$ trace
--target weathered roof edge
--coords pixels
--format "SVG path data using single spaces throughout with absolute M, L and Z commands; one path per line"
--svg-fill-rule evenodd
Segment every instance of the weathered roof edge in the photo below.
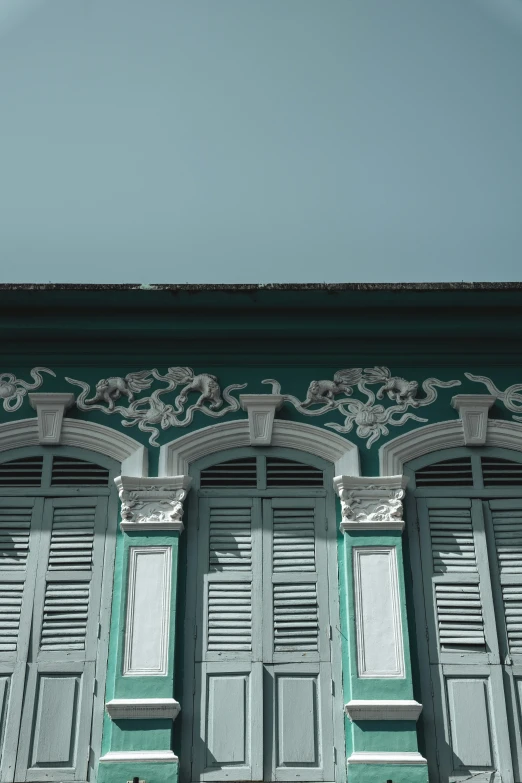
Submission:
M 485 291 L 522 290 L 522 282 L 463 282 L 407 283 L 298 283 L 242 284 L 151 284 L 129 283 L 122 284 L 34 283 L 0 283 L 0 291 L 39 291 L 43 290 L 56 291 L 64 290 L 103 291 L 133 290 L 154 291 L 231 291 L 305 291 L 311 290 L 332 291 L 420 291 Z

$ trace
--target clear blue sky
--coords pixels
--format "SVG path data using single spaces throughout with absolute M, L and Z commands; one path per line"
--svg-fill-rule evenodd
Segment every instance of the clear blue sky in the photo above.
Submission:
M 4 282 L 312 282 L 522 280 L 522 0 L 0 0 L 0 280 Z

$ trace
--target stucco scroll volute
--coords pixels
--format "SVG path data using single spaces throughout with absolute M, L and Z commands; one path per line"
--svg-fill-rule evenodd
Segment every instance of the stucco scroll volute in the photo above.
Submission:
M 145 478 L 125 476 L 120 476 L 115 479 L 121 502 L 121 529 L 126 532 L 146 532 L 150 530 L 172 530 L 181 532 L 184 528 L 182 520 L 183 512 L 183 503 L 187 495 L 192 479 L 187 475 L 164 478 Z
M 340 525 L 342 532 L 354 532 L 358 530 L 403 530 L 404 526 L 402 501 L 404 497 L 406 486 L 408 479 L 405 475 L 384 477 L 366 477 L 338 476 L 334 478 L 334 487 L 341 500 L 342 520 Z

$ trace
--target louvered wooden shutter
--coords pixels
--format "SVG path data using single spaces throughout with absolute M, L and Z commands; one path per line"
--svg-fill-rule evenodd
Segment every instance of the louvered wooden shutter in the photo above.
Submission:
M 522 499 L 495 499 L 489 501 L 489 507 L 494 545 L 493 557 L 496 558 L 499 578 L 502 604 L 504 612 L 508 651 L 513 656 L 522 656 Z
M 0 497 L 0 626 L 0 689 L 3 726 L 2 780 L 13 780 L 26 674 L 26 667 L 32 622 L 33 600 L 36 585 L 39 533 L 43 510 L 43 499 L 19 497 Z M 16 474 L 9 476 L 9 481 L 16 480 Z
M 51 781 L 86 780 L 97 642 L 97 633 L 107 510 L 107 497 L 51 498 L 45 502 L 33 615 L 32 646 L 22 720 L 16 775 L 18 780 L 40 781 L 45 768 L 45 779 Z M 44 719 L 53 713 L 55 720 Z
M 249 498 L 225 498 L 200 499 L 199 525 L 198 584 L 202 586 L 196 620 L 196 703 L 199 707 L 194 723 L 196 752 L 195 765 L 202 780 L 222 780 L 224 766 L 230 778 L 250 780 L 262 778 L 262 736 L 261 713 L 257 706 L 262 703 L 261 624 L 261 531 L 260 502 Z M 226 481 L 226 477 L 218 476 L 219 482 Z
M 475 521 L 472 512 L 472 502 L 468 499 L 429 498 L 421 502 L 421 547 L 423 554 L 423 570 L 428 579 L 429 592 L 433 597 L 431 604 L 435 637 L 431 639 L 431 659 L 435 662 L 439 660 L 439 652 L 486 651 L 482 598 L 477 561 Z
M 268 675 L 269 692 L 265 694 L 265 709 L 271 712 L 272 739 L 271 744 L 272 751 L 265 774 L 274 780 L 332 780 L 334 775 L 330 750 L 333 744 L 331 705 L 331 666 L 329 637 L 328 582 L 324 498 L 290 497 L 265 500 L 263 513 L 264 541 L 263 561 L 264 565 L 263 588 L 264 660 Z

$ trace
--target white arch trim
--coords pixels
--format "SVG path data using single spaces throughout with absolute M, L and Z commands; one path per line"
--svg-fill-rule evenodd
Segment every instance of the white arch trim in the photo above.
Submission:
M 379 451 L 381 476 L 389 476 L 402 474 L 404 466 L 407 462 L 431 452 L 465 445 L 462 421 L 458 418 L 425 426 L 402 435 L 384 444 Z M 487 425 L 486 446 L 494 446 L 522 451 L 522 424 L 505 420 L 489 420 Z
M 188 474 L 191 463 L 207 455 L 231 448 L 249 446 L 250 442 L 248 419 L 221 423 L 203 428 L 176 439 L 160 448 L 159 477 Z M 271 445 L 295 449 L 317 456 L 334 463 L 336 475 L 360 476 L 359 455 L 357 446 L 338 435 L 312 425 L 289 421 L 280 421 L 276 419 L 274 423 Z
M 61 432 L 60 445 L 79 447 L 100 453 L 112 458 L 121 463 L 122 475 L 146 477 L 148 469 L 148 453 L 146 448 L 136 440 L 114 429 L 95 423 L 69 418 L 64 418 Z M 0 424 L 0 451 L 28 446 L 39 445 L 38 428 L 38 421 L 36 417 Z

